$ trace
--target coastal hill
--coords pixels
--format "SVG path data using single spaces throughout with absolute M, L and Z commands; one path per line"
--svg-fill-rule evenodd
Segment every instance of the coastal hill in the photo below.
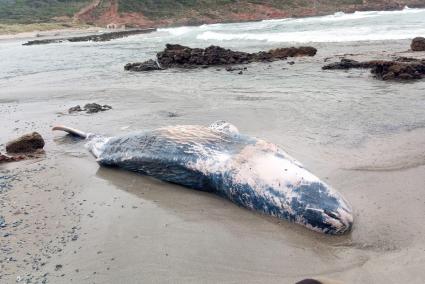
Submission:
M 401 9 L 405 6 L 414 7 L 425 7 L 425 0 L 408 0 L 404 1 L 394 0 L 252 0 L 117 0 L 36 0 L 0 0 L 0 23 L 7 24 L 61 23 L 86 24 L 101 26 L 111 25 L 116 28 L 125 25 L 129 27 L 154 27 L 180 25 L 192 25 L 208 23 L 243 21 L 291 17 L 298 17 L 330 14 L 338 11 L 351 12 L 362 10 L 394 10 Z

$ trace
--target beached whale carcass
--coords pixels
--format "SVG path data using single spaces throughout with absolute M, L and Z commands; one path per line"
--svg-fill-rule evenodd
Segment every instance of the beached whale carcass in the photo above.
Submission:
M 166 181 L 199 190 L 210 191 L 226 198 L 243 207 L 303 225 L 315 231 L 330 234 L 341 234 L 350 230 L 353 222 L 353 216 L 350 205 L 340 194 L 308 171 L 299 163 L 276 145 L 254 137 L 240 134 L 235 126 L 222 120 L 209 126 L 185 125 L 171 126 L 113 137 L 109 137 L 93 134 L 87 134 L 81 131 L 62 126 L 56 126 L 52 130 L 61 130 L 87 139 L 87 147 L 96 158 L 99 164 L 105 166 L 114 166 L 141 173 Z

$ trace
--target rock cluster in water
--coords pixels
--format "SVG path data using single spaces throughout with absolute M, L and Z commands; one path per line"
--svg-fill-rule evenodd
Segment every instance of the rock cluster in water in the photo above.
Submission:
M 67 42 L 80 42 L 91 41 L 98 42 L 109 41 L 114 39 L 121 38 L 133 35 L 147 33 L 155 31 L 156 29 L 153 28 L 149 29 L 144 29 L 130 30 L 111 32 L 99 34 L 83 36 L 72 37 L 64 38 L 58 38 L 38 40 L 28 41 L 22 45 L 37 45 L 54 43 Z
M 414 51 L 425 51 L 425 38 L 423 37 L 417 37 L 413 39 L 411 43 L 411 50 Z
M 425 59 L 419 59 L 402 57 L 392 61 L 380 60 L 376 60 L 361 62 L 349 59 L 341 59 L 341 61 L 329 64 L 322 67 L 323 70 L 345 70 L 355 68 L 366 68 L 371 69 L 371 73 L 378 79 L 385 80 L 411 80 L 420 79 L 425 77 Z
M 128 63 L 123 69 L 133 71 L 147 71 L 178 67 L 179 68 L 191 68 L 224 65 L 245 64 L 253 62 L 269 62 L 279 60 L 283 60 L 289 57 L 308 56 L 313 56 L 317 53 L 317 49 L 308 46 L 302 47 L 279 48 L 270 50 L 266 52 L 264 51 L 253 53 L 234 51 L 217 46 L 212 46 L 205 48 L 192 48 L 176 44 L 167 44 L 164 51 L 157 53 L 157 60 L 149 60 L 145 62 L 137 63 Z

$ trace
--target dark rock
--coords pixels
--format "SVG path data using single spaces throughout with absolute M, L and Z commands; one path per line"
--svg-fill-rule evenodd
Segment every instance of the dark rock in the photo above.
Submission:
M 364 68 L 364 64 L 360 62 L 351 59 L 347 59 L 343 58 L 340 62 L 337 62 L 326 65 L 321 68 L 324 70 L 345 70 L 353 68 Z
M 55 271 L 57 271 L 61 269 L 62 269 L 63 265 L 59 264 L 58 263 L 55 267 Z
M 341 59 L 341 62 L 332 63 L 322 67 L 322 69 L 326 70 L 330 70 L 343 69 L 345 70 L 353 68 L 370 68 L 372 74 L 374 74 L 377 79 L 386 80 L 411 80 L 420 79 L 425 77 L 425 60 L 416 59 L 412 58 L 399 58 L 393 61 L 377 60 L 361 62 L 349 59 Z
M 413 39 L 411 43 L 411 47 L 412 51 L 425 51 L 425 38 L 423 37 L 417 37 Z
M 129 63 L 124 66 L 124 69 L 128 71 L 145 71 L 162 70 L 162 69 L 156 61 L 152 59 L 149 60 L 144 62 L 138 63 Z
M 121 38 L 139 34 L 147 33 L 155 31 L 157 29 L 152 28 L 148 29 L 141 29 L 121 31 L 112 32 L 85 36 L 72 37 L 64 38 L 59 38 L 39 40 L 28 41 L 22 45 L 36 45 L 54 43 L 59 43 L 67 41 L 70 42 L 78 42 L 91 41 L 98 42 L 109 41 L 113 39 Z
M 281 48 L 279 48 L 270 50 L 268 53 L 270 54 L 272 58 L 283 59 L 285 59 L 289 57 L 312 56 L 313 56 L 317 53 L 317 49 L 313 47 L 303 46 L 299 47 Z
M 254 57 L 250 54 L 245 52 L 237 52 L 217 46 L 211 46 L 204 49 L 200 48 L 192 48 L 175 44 L 167 44 L 165 50 L 157 54 L 157 58 L 160 65 L 165 68 L 176 67 L 181 67 L 185 68 L 206 66 L 215 65 L 238 64 L 250 63 Z
M 238 74 L 241 75 L 243 74 L 243 71 L 239 71 Z
M 82 108 L 78 105 L 74 107 L 71 107 L 68 111 L 69 113 L 85 111 L 87 113 L 95 113 L 112 109 L 112 107 L 108 105 L 102 105 L 95 103 L 88 103 Z
M 43 148 L 45 144 L 44 140 L 40 134 L 36 132 L 35 132 L 28 134 L 24 135 L 17 139 L 12 141 L 8 142 L 6 146 L 6 151 L 10 153 L 28 153 L 35 152 L 35 151 L 43 149 Z
M 425 74 L 425 64 L 415 63 L 403 63 L 391 61 L 381 61 L 383 62 L 378 62 L 373 65 L 371 71 L 372 74 L 375 74 L 376 77 L 383 80 L 406 80 L 421 79 Z
M 89 103 L 84 106 L 84 110 L 88 113 L 96 113 L 102 111 L 104 111 L 112 109 L 112 107 L 108 105 L 103 105 L 103 106 L 96 103 Z
M 296 63 L 293 61 L 289 61 L 288 64 L 290 65 L 294 65 Z
M 79 106 L 81 105 L 77 105 L 77 106 L 69 108 L 68 113 L 79 112 L 84 110 Z
M 150 60 L 143 63 L 130 63 L 125 66 L 125 70 L 138 71 L 158 70 L 157 67 L 164 68 L 197 68 L 195 67 L 205 68 L 211 66 L 245 64 L 253 62 L 269 62 L 279 60 L 283 60 L 289 57 L 306 56 L 314 56 L 318 50 L 312 47 L 299 47 L 281 48 L 273 49 L 267 52 L 262 51 L 255 53 L 251 53 L 236 51 L 234 51 L 217 46 L 210 46 L 204 49 L 200 48 L 192 48 L 176 44 L 167 44 L 164 51 L 157 53 L 157 62 Z M 152 66 L 153 62 L 158 64 L 153 65 L 154 69 L 144 68 L 146 66 Z

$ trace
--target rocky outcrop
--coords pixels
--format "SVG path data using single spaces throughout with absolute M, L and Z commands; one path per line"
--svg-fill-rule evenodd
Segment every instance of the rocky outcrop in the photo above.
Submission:
M 42 150 L 45 144 L 44 140 L 40 134 L 36 132 L 32 132 L 34 133 L 27 134 L 7 143 L 6 146 L 6 151 L 9 153 L 31 153 L 35 152 L 39 150 Z
M 157 61 L 151 60 L 141 63 L 130 63 L 124 66 L 125 70 L 134 71 L 146 71 L 170 68 L 190 68 L 226 65 L 245 64 L 253 62 L 269 62 L 277 60 L 283 60 L 289 57 L 308 56 L 314 56 L 317 51 L 314 47 L 299 47 L 279 48 L 264 52 L 250 53 L 230 50 L 217 46 L 212 46 L 205 48 L 192 48 L 176 44 L 167 44 L 164 51 L 157 53 Z M 151 66 L 153 68 L 145 68 Z
M 414 51 L 425 51 L 425 38 L 423 37 L 417 37 L 413 39 L 411 43 L 411 50 Z
M 32 45 L 37 45 L 53 43 L 68 42 L 80 42 L 91 41 L 98 42 L 109 41 L 115 39 L 126 37 L 139 34 L 147 33 L 155 31 L 157 29 L 152 28 L 150 29 L 145 29 L 129 30 L 112 32 L 92 35 L 84 36 L 73 37 L 63 38 L 58 38 L 38 40 L 29 41 L 23 44 L 27 46 Z
M 381 62 L 377 62 L 372 65 L 371 69 L 371 73 L 375 75 L 376 78 L 384 80 L 409 80 L 420 79 L 425 77 L 425 61 L 421 62 L 421 61 L 406 63 L 408 62 L 388 61 L 383 61 Z
M 311 56 L 313 56 L 317 53 L 317 49 L 313 47 L 307 46 L 300 46 L 302 47 L 297 47 L 281 48 L 273 49 L 269 51 L 268 52 L 272 58 L 273 59 L 285 59 L 289 57 Z
M 359 62 L 354 60 L 348 59 L 341 59 L 341 61 L 329 64 L 322 67 L 323 70 L 345 70 L 355 68 L 370 68 L 372 73 L 377 79 L 386 80 L 411 80 L 420 79 L 425 77 L 425 60 L 410 58 L 403 57 L 392 61 L 378 60 L 369 61 L 363 62 Z

